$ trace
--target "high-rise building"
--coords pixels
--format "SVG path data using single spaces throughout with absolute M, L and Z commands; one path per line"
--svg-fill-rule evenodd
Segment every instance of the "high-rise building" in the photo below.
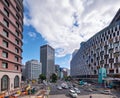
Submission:
M 53 48 L 51 46 L 47 45 L 44 45 L 40 47 L 40 61 L 42 64 L 42 74 L 46 75 L 46 77 L 49 81 L 51 75 L 52 75 L 53 72 L 54 74 L 55 70 L 55 65 L 54 67 L 55 59 L 55 52 Z
M 39 76 L 42 72 L 42 67 L 41 63 L 40 63 L 36 60 L 31 60 L 27 62 L 26 61 L 25 70 L 26 73 L 25 74 L 27 80 L 38 80 Z
M 0 92 L 5 91 L 9 91 L 10 94 L 11 90 L 19 89 L 20 88 L 21 78 L 21 74 L 22 56 L 22 45 L 23 45 L 22 41 L 23 35 L 22 36 L 23 28 L 23 0 L 0 0 Z
M 98 70 L 103 67 L 106 68 L 107 74 L 107 76 L 114 77 L 120 77 L 120 8 L 110 24 L 105 28 L 96 34 L 87 41 L 82 43 L 81 44 L 80 48 L 74 57 L 72 58 L 71 63 L 71 76 L 78 77 L 97 77 L 98 73 L 99 74 Z

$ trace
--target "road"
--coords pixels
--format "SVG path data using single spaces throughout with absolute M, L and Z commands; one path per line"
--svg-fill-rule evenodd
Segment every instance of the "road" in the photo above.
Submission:
M 113 98 L 111 97 L 116 95 L 116 94 L 112 92 L 112 95 L 109 95 L 101 94 L 101 91 L 105 90 L 104 89 L 99 87 L 95 88 L 96 87 L 92 85 L 90 86 L 85 86 L 83 87 L 79 85 L 75 86 L 80 89 L 81 92 L 80 95 L 79 94 L 77 98 L 89 98 L 90 95 L 94 96 L 91 98 L 103 98 L 101 97 L 106 98 Z M 57 85 L 61 85 L 62 82 L 57 82 L 59 83 L 54 83 L 56 84 L 52 83 L 51 86 L 50 98 L 70 98 L 69 93 L 68 95 L 69 89 L 65 89 L 59 90 L 57 89 Z M 118 95 L 117 96 L 116 98 L 120 98 L 120 94 Z M 93 91 L 90 90 L 93 89 Z

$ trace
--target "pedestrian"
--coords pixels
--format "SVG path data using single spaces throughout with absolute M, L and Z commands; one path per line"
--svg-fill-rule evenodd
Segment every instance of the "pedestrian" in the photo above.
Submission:
M 92 98 L 92 95 L 90 95 L 90 98 Z

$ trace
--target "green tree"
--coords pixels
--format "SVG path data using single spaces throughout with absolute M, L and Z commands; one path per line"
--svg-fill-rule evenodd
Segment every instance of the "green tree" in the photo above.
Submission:
M 65 81 L 71 81 L 72 77 L 71 79 L 71 76 L 66 76 L 64 77 Z
M 43 83 L 43 80 L 46 80 L 46 76 L 44 74 L 40 74 L 39 77 L 39 78 Z
M 57 80 L 57 76 L 54 72 L 51 76 L 51 78 L 52 82 L 56 82 Z

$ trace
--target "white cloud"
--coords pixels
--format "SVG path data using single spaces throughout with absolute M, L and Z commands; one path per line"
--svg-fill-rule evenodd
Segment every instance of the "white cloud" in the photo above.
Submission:
M 33 38 L 36 38 L 36 33 L 34 32 L 29 32 L 28 34 L 31 38 L 35 39 Z
M 56 56 L 65 56 L 66 54 L 70 54 L 75 50 L 73 49 L 79 48 L 80 42 L 88 39 L 96 33 L 102 29 L 106 26 L 109 25 L 110 22 L 114 16 L 116 12 L 119 8 L 120 0 L 105 0 L 107 1 L 101 0 L 24 0 L 24 3 L 27 8 L 28 8 L 29 12 L 28 14 L 30 18 L 28 19 L 26 18 L 26 14 L 24 20 L 25 25 L 32 25 L 35 29 L 36 31 L 40 33 L 45 40 L 48 41 L 49 44 L 56 49 Z M 77 26 L 74 25 L 76 22 Z

